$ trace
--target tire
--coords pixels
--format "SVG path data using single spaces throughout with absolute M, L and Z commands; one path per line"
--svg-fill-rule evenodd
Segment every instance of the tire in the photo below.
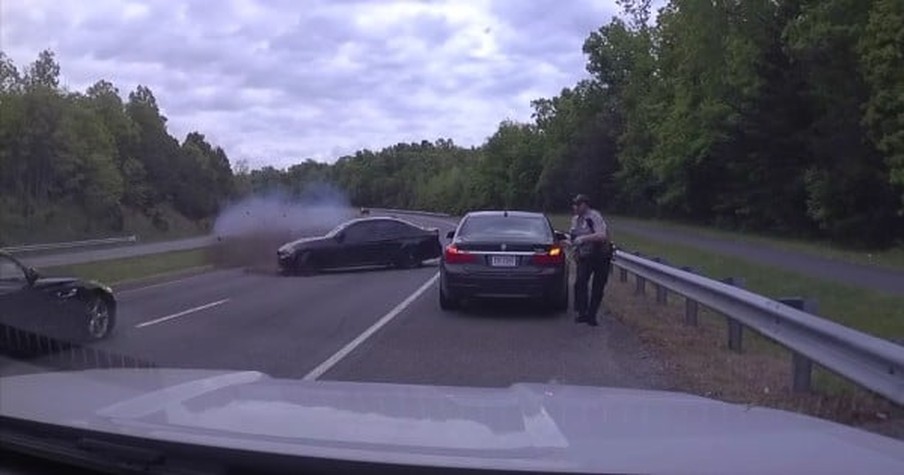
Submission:
M 560 294 L 554 297 L 549 306 L 553 311 L 558 312 L 566 312 L 569 307 L 569 293 L 566 287 L 565 291 L 560 292 Z
M 406 248 L 401 250 L 395 261 L 395 267 L 402 269 L 410 269 L 418 267 L 421 265 L 421 261 L 417 258 L 415 249 L 411 248 Z
M 295 275 L 304 276 L 308 276 L 316 274 L 317 270 L 312 261 L 312 257 L 310 252 L 304 252 L 303 254 L 297 255 L 294 261 L 294 271 Z
M 567 273 L 563 279 L 564 282 L 560 291 L 552 295 L 547 302 L 547 306 L 550 310 L 558 313 L 565 312 L 569 309 L 569 293 L 568 276 Z
M 445 311 L 449 311 L 454 310 L 460 308 L 460 302 L 456 299 L 446 294 L 440 284 L 439 297 L 440 308 Z
M 84 341 L 98 341 L 107 338 L 112 332 L 115 326 L 116 320 L 116 307 L 114 302 L 104 295 L 96 292 L 89 295 L 84 302 L 85 313 L 81 327 L 81 336 Z

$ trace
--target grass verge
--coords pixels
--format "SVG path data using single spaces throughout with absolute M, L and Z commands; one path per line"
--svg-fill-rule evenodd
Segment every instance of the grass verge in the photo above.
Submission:
M 737 242 L 757 244 L 779 249 L 796 251 L 820 257 L 860 264 L 895 269 L 904 270 L 904 246 L 900 245 L 886 249 L 872 250 L 867 251 L 846 249 L 824 241 L 805 240 L 789 238 L 783 238 L 745 232 L 723 230 L 714 228 L 660 220 L 646 220 L 635 218 L 619 216 L 607 216 L 616 230 L 619 223 L 633 224 L 664 228 L 691 235 L 702 235 Z
M 210 263 L 209 251 L 205 249 L 184 250 L 120 259 L 113 259 L 72 265 L 51 267 L 40 269 L 44 275 L 65 275 L 97 280 L 108 285 L 206 265 Z

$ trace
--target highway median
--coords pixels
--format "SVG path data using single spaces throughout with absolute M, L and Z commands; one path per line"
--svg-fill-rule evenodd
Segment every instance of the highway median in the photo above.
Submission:
M 177 276 L 187 272 L 208 270 L 213 268 L 209 250 L 205 248 L 158 253 L 126 258 L 104 260 L 70 265 L 49 267 L 38 269 L 42 274 L 54 276 L 59 275 L 76 276 L 81 278 L 97 280 L 111 286 L 123 286 L 132 287 L 141 282 Z

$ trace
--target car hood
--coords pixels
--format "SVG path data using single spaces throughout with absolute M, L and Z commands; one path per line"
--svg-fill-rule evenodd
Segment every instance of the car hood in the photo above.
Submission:
M 556 472 L 683 473 L 904 473 L 904 442 L 805 416 L 776 410 L 730 404 L 679 393 L 559 385 L 519 384 L 506 388 L 470 388 L 373 383 L 321 382 L 273 379 L 261 373 L 200 370 L 118 369 L 24 375 L 0 378 L 0 415 L 111 433 L 235 449 L 336 459 L 436 466 Z
M 287 243 L 280 247 L 280 251 L 288 251 L 300 249 L 308 246 L 321 244 L 327 241 L 329 239 L 320 235 L 316 237 L 309 237 L 298 239 L 294 241 Z
M 34 285 L 37 287 L 49 287 L 63 285 L 68 285 L 78 281 L 80 279 L 73 277 L 41 277 L 36 280 Z

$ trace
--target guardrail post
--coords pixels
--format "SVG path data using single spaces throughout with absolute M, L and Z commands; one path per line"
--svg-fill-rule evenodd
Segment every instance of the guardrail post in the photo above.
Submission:
M 628 270 L 622 267 L 619 267 L 619 281 L 623 283 L 627 282 L 628 280 Z
M 698 322 L 697 315 L 698 317 L 698 303 L 690 298 L 685 297 L 685 318 L 684 323 L 688 326 L 697 326 Z M 680 269 L 685 272 L 696 273 L 692 267 L 685 266 Z
M 667 301 L 668 291 L 665 287 L 661 285 L 656 285 L 656 300 L 657 304 L 663 305 L 667 305 Z
M 729 349 L 738 353 L 742 352 L 743 331 L 743 327 L 740 322 L 726 315 L 728 336 L 728 347 Z M 743 279 L 731 277 L 722 280 L 724 283 L 741 288 L 745 287 Z
M 644 295 L 646 294 L 645 289 L 645 285 L 646 279 L 639 275 L 636 275 L 636 283 L 635 294 L 638 295 Z
M 662 305 L 667 305 L 667 300 L 668 290 L 663 286 L 659 284 L 655 284 L 656 298 L 656 303 Z M 662 264 L 669 264 L 665 260 L 655 256 L 652 260 L 655 262 Z
M 809 392 L 812 386 L 811 382 L 813 362 L 808 358 L 792 350 L 792 390 L 797 393 L 802 393 Z M 817 305 L 815 301 L 798 297 L 793 298 L 782 298 L 777 300 L 784 304 L 811 314 L 817 312 Z

